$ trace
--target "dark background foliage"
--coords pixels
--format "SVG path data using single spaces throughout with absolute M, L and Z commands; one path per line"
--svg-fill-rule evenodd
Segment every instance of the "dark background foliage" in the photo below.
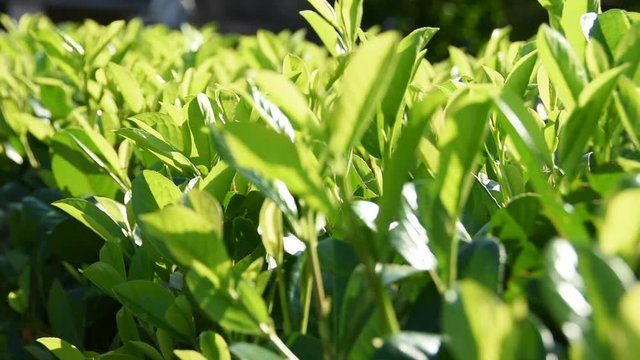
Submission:
M 428 1 L 422 0 L 365 0 L 364 20 L 366 27 L 380 24 L 385 28 L 397 28 L 405 33 L 421 26 L 428 26 L 439 27 L 440 31 L 430 44 L 428 57 L 432 59 L 440 59 L 447 56 L 447 46 L 452 45 L 462 47 L 473 53 L 477 52 L 479 48 L 489 37 L 493 29 L 506 26 L 512 26 L 511 36 L 513 40 L 525 40 L 535 34 L 539 25 L 547 20 L 546 12 L 536 0 L 487 0 L 481 1 L 469 0 Z M 640 10 L 640 3 L 636 0 L 602 0 L 603 11 L 609 8 L 620 8 L 636 11 Z

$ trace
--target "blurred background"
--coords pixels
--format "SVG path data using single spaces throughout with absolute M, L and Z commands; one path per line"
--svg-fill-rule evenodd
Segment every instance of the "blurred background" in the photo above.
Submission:
M 26 12 L 43 12 L 56 21 L 81 21 L 85 18 L 92 18 L 102 23 L 124 18 L 141 17 L 149 23 L 163 23 L 176 28 L 185 21 L 200 25 L 212 21 L 216 23 L 221 31 L 249 34 L 262 27 L 274 31 L 304 28 L 306 24 L 297 12 L 310 8 L 306 0 L 0 0 L 0 10 L 16 18 Z M 385 29 L 397 29 L 405 33 L 421 26 L 441 27 L 440 31 L 430 44 L 428 57 L 435 60 L 445 57 L 449 44 L 462 47 L 473 53 L 485 42 L 494 28 L 512 26 L 511 40 L 525 40 L 535 33 L 539 24 L 547 20 L 545 12 L 536 0 L 365 0 L 364 27 L 378 25 Z M 617 7 L 640 12 L 640 0 L 602 0 L 603 9 Z

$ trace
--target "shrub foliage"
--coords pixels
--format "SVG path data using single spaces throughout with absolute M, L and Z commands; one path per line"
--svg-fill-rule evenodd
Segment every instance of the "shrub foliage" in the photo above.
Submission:
M 304 359 L 422 359 L 625 358 L 640 351 L 638 264 L 640 233 L 640 14 L 621 10 L 601 11 L 598 0 L 541 1 L 551 18 L 529 42 L 510 42 L 507 29 L 497 29 L 477 57 L 451 46 L 447 61 L 432 64 L 423 57 L 436 28 L 419 28 L 402 38 L 397 32 L 372 33 L 361 30 L 363 1 L 343 0 L 332 6 L 322 0 L 310 0 L 313 10 L 301 12 L 322 41 L 322 47 L 305 41 L 303 33 L 259 31 L 255 36 L 223 36 L 210 27 L 169 30 L 161 26 L 143 27 L 140 21 L 55 25 L 43 16 L 25 16 L 17 22 L 1 17 L 7 32 L 0 35 L 0 164 L 2 168 L 0 264 L 0 357 L 12 359 L 243 359 L 299 358 Z

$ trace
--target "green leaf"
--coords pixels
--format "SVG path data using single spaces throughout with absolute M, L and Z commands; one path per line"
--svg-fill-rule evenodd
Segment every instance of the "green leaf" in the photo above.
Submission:
M 142 130 L 133 128 L 122 128 L 117 130 L 117 134 L 132 141 L 138 147 L 149 152 L 159 159 L 160 161 L 184 174 L 193 175 L 198 175 L 200 172 L 192 162 L 186 156 L 181 153 L 173 146 L 164 140 L 159 133 Z
M 420 222 L 416 190 L 415 185 L 411 183 L 407 183 L 402 190 L 402 202 L 398 204 L 397 225 L 389 233 L 389 240 L 398 253 L 413 267 L 420 270 L 432 270 L 437 267 L 438 261 L 429 246 L 429 238 L 426 230 Z
M 69 132 L 65 131 L 61 131 L 56 133 L 51 139 L 50 145 L 51 157 L 51 169 L 57 185 L 60 189 L 69 193 L 74 196 L 98 195 L 113 198 L 120 189 L 114 179 L 89 156 L 82 150 Z M 94 153 L 100 152 L 97 148 L 91 148 L 91 143 L 83 143 Z
M 91 43 L 87 44 L 87 63 L 93 63 L 93 61 L 107 46 L 117 35 L 121 34 L 126 25 L 124 20 L 118 20 L 112 22 L 101 31 L 97 43 Z
M 192 152 L 190 157 L 196 165 L 202 165 L 209 169 L 213 164 L 215 157 L 215 152 L 210 134 L 210 126 L 215 123 L 215 118 L 210 99 L 204 94 L 200 93 L 187 105 L 188 109 L 188 116 L 187 123 L 192 134 L 193 142 Z
M 61 339 L 53 337 L 43 337 L 36 340 L 43 345 L 49 350 L 60 360 L 84 360 L 85 358 L 83 354 L 73 345 Z
M 181 192 L 175 184 L 169 179 L 157 172 L 149 170 L 145 170 L 134 179 L 132 187 L 132 195 L 131 204 L 135 217 L 138 218 L 145 214 L 157 211 L 169 205 L 178 203 L 182 196 Z
M 188 267 L 195 261 L 202 263 L 221 277 L 224 277 L 230 265 L 229 260 L 219 227 L 193 210 L 180 206 L 168 206 L 156 212 L 145 214 L 140 217 L 139 224 L 144 235 L 154 239 L 154 242 L 162 244 L 181 265 Z
M 307 10 L 300 12 L 300 15 L 305 18 L 305 19 L 316 33 L 326 48 L 332 56 L 337 57 L 345 53 L 345 50 L 343 42 L 340 36 L 330 22 L 315 12 Z
M 473 281 L 462 281 L 456 288 L 448 291 L 445 295 L 445 299 L 443 323 L 444 333 L 448 340 L 448 348 L 458 359 L 498 359 L 509 354 L 509 349 L 504 344 L 512 329 L 513 321 L 510 311 L 507 305 L 503 303 L 490 291 Z
M 218 334 L 211 331 L 206 331 L 201 333 L 199 337 L 199 343 L 201 351 L 208 359 L 231 360 L 231 356 L 226 342 L 222 336 Z
M 283 223 L 282 214 L 279 210 L 276 204 L 269 200 L 265 200 L 260 211 L 260 218 L 259 229 L 261 232 L 262 243 L 265 248 L 268 255 L 272 256 L 278 265 L 282 265 L 284 257 L 284 246 Z
M 501 294 L 504 281 L 504 275 L 507 255 L 503 245 L 494 239 L 489 238 L 487 239 L 474 239 L 472 242 L 461 249 L 459 263 L 460 269 L 460 277 L 467 280 L 473 280 L 487 289 L 494 291 L 497 296 Z
M 454 281 L 456 276 L 455 262 L 457 256 L 458 238 L 457 231 L 458 221 L 474 180 L 472 173 L 475 169 L 477 161 L 486 132 L 490 105 L 489 97 L 480 93 L 471 93 L 463 92 L 457 96 L 449 107 L 444 128 L 439 138 L 440 158 L 440 163 L 449 165 L 440 167 L 432 185 L 427 189 L 428 193 L 424 206 L 419 206 L 422 219 L 430 233 L 431 247 L 438 260 L 438 269 L 444 281 L 451 285 Z
M 321 16 L 332 24 L 337 26 L 336 19 L 336 15 L 334 10 L 332 6 L 325 0 L 307 0 L 313 7 L 317 12 Z
M 178 359 L 183 360 L 207 360 L 207 358 L 202 354 L 196 351 L 192 350 L 174 350 L 174 354 Z
M 357 36 L 362 21 L 363 11 L 363 0 L 343 0 L 338 3 L 340 22 L 343 26 L 343 30 L 346 35 L 347 41 L 352 44 L 356 43 Z
M 134 342 L 139 341 L 140 338 L 135 320 L 130 310 L 123 306 L 116 314 L 115 318 L 118 332 L 118 336 L 123 343 Z
M 572 110 L 575 106 L 581 93 L 587 82 L 587 75 L 580 59 L 567 40 L 557 31 L 543 25 L 538 32 L 536 40 L 539 56 L 542 63 L 557 91 L 563 104 L 568 110 Z
M 516 95 L 523 97 L 528 87 L 530 78 L 536 64 L 538 57 L 538 51 L 532 51 L 532 52 L 524 56 L 517 61 L 512 70 L 507 77 L 504 86 L 505 91 L 509 91 Z
M 163 356 L 160 353 L 155 347 L 145 342 L 141 341 L 131 341 L 127 343 L 127 346 L 134 348 L 139 357 L 141 353 L 146 358 L 153 360 L 164 360 Z
M 489 98 L 481 95 L 473 95 L 469 94 L 458 97 L 450 106 L 444 130 L 440 136 L 439 147 L 441 151 L 441 157 L 440 162 L 449 165 L 441 168 L 436 176 L 436 189 L 443 206 L 451 216 L 455 217 L 459 215 L 468 194 L 473 178 L 471 174 L 486 132 L 488 117 L 488 113 L 490 106 Z
M 144 113 L 138 114 L 130 118 L 138 124 L 141 122 L 151 127 L 159 133 L 162 137 L 165 140 L 179 151 L 186 154 L 190 154 L 190 138 L 185 139 L 187 136 L 181 128 L 182 124 L 173 119 L 170 115 L 159 113 Z
M 241 172 L 253 172 L 259 176 L 274 181 L 282 181 L 291 191 L 307 201 L 310 206 L 321 211 L 326 214 L 331 214 L 332 204 L 318 172 L 318 164 L 314 155 L 306 149 L 294 144 L 284 135 L 279 134 L 270 129 L 250 123 L 230 123 L 219 131 L 214 131 L 214 138 L 219 152 L 222 158 Z
M 266 306 L 253 287 L 243 279 L 239 279 L 235 289 L 221 283 L 230 279 L 220 279 L 200 262 L 194 262 L 186 278 L 188 286 L 194 298 L 200 307 L 210 319 L 217 322 L 226 330 L 235 331 L 239 333 L 257 335 L 264 333 L 264 327 L 268 328 L 270 322 Z
M 123 247 L 127 242 L 126 232 L 104 212 L 98 208 L 95 204 L 83 199 L 74 199 L 64 199 L 53 203 L 52 205 L 64 211 L 88 227 L 101 237 L 108 242 L 113 242 Z
M 612 58 L 620 42 L 626 33 L 631 27 L 631 22 L 626 13 L 626 11 L 617 9 L 612 9 L 600 14 L 599 14 L 590 33 L 590 37 L 596 39 L 604 48 L 608 55 Z
M 614 93 L 614 98 L 617 111 L 624 128 L 630 136 L 636 147 L 640 147 L 640 99 L 640 91 L 633 82 L 623 75 L 619 80 L 618 87 L 618 92 Z
M 548 147 L 541 128 L 536 120 L 524 105 L 519 96 L 514 93 L 505 90 L 499 97 L 495 97 L 494 101 L 501 113 L 498 119 L 498 123 L 501 129 L 508 134 L 510 132 L 503 127 L 510 126 L 515 130 L 519 139 L 510 141 L 524 142 L 526 148 L 535 158 L 537 164 L 536 168 L 541 169 L 542 165 L 548 168 L 553 168 L 553 163 L 551 153 Z M 516 152 L 520 153 L 521 149 L 516 146 Z M 509 134 L 510 139 L 514 137 Z
M 131 72 L 122 66 L 114 63 L 109 63 L 106 68 L 107 72 L 120 91 L 124 100 L 127 105 L 133 112 L 138 113 L 145 107 L 145 100 L 140 86 L 131 73 Z
M 183 196 L 182 203 L 185 206 L 193 210 L 201 217 L 209 222 L 218 236 L 222 238 L 224 224 L 223 223 L 224 219 L 223 210 L 219 202 L 208 193 L 197 189 L 193 189 Z
M 607 202 L 606 211 L 603 223 L 600 229 L 599 243 L 600 247 L 604 253 L 613 255 L 615 254 L 622 255 L 630 259 L 636 255 L 640 238 L 640 223 L 628 220 L 639 218 L 640 212 L 637 205 L 640 200 L 640 188 L 634 188 L 632 189 L 624 190 L 616 194 Z
M 565 35 L 579 59 L 583 59 L 584 55 L 584 50 L 586 42 L 581 23 L 581 18 L 583 14 L 591 12 L 598 13 L 600 12 L 600 0 L 570 0 L 565 2 L 562 11 L 562 16 L 560 22 Z
M 638 81 L 640 74 L 638 71 L 640 64 L 640 22 L 636 22 L 632 26 L 621 39 L 614 54 L 615 62 L 617 64 L 627 64 L 629 65 L 624 74 L 629 78 Z
M 49 323 L 53 332 L 57 334 L 66 340 L 76 343 L 81 343 L 82 335 L 82 319 L 79 319 L 78 312 L 83 310 L 76 307 L 65 290 L 61 285 L 58 280 L 55 280 L 52 285 L 48 294 L 47 309 Z
M 586 86 L 580 96 L 578 106 L 571 114 L 564 127 L 559 135 L 558 162 L 565 172 L 567 179 L 571 181 L 576 174 L 576 168 L 584 154 L 584 150 L 593 136 L 596 127 L 604 109 L 615 87 L 619 77 L 625 69 L 625 66 L 621 66 L 602 73 Z
M 410 165 L 415 158 L 417 149 L 425 129 L 431 120 L 434 113 L 446 101 L 446 97 L 441 91 L 437 91 L 428 94 L 422 102 L 413 105 L 406 126 L 402 130 L 397 146 L 390 159 L 386 164 L 386 168 L 383 177 L 383 194 L 380 206 L 380 213 L 376 221 L 380 239 L 384 239 L 385 235 L 388 231 L 389 225 L 394 217 L 402 200 L 401 193 L 403 185 L 409 176 Z
M 413 75 L 417 64 L 422 58 L 422 51 L 439 29 L 437 28 L 424 27 L 417 29 L 402 39 L 397 49 L 398 55 L 398 64 L 396 70 L 393 74 L 387 92 L 382 101 L 382 108 L 384 115 L 386 124 L 390 126 L 394 123 L 400 110 L 407 89 Z
M 342 80 L 340 95 L 333 110 L 328 116 L 326 133 L 330 134 L 328 146 L 334 156 L 344 156 L 352 146 L 357 144 L 373 119 L 375 113 L 389 87 L 392 76 L 395 70 L 397 57 L 396 48 L 398 37 L 396 33 L 386 33 L 365 44 L 353 54 L 349 61 Z
M 236 171 L 226 163 L 220 160 L 211 170 L 204 179 L 200 183 L 200 189 L 212 195 L 219 203 L 223 203 L 228 192 L 231 191 L 231 187 Z
M 249 343 L 237 342 L 239 343 L 233 343 L 230 347 L 231 353 L 232 353 L 241 360 L 281 360 L 282 358 L 271 351 L 257 345 Z
M 112 266 L 103 262 L 97 262 L 84 269 L 82 273 L 86 278 L 108 295 L 115 296 L 112 291 L 113 287 L 125 282 L 127 280 Z
M 549 151 L 545 143 L 540 143 L 538 126 L 519 100 L 511 94 L 503 93 L 499 99 L 494 98 L 494 103 L 503 116 L 498 116 L 501 129 L 510 136 L 521 158 L 522 164 L 527 168 L 531 184 L 544 200 L 543 203 L 556 227 L 560 233 L 576 242 L 587 241 L 590 237 L 580 222 L 575 220 L 575 216 L 568 213 L 560 196 L 549 184 L 547 176 L 543 174 L 543 167 L 547 164 L 551 165 Z
M 184 338 L 189 338 L 190 334 L 187 332 L 181 332 L 179 328 L 166 317 L 168 311 L 174 303 L 175 299 L 170 291 L 157 284 L 150 281 L 142 280 L 135 280 L 123 283 L 114 287 L 113 290 L 118 300 L 132 312 L 137 317 L 144 321 L 149 322 L 158 327 L 169 331 Z
M 300 132 L 309 132 L 311 135 L 318 136 L 319 130 L 318 120 L 309 107 L 307 99 L 304 96 L 293 83 L 281 74 L 274 72 L 263 70 L 251 73 L 250 78 L 255 84 L 251 89 L 251 95 L 256 108 L 263 118 L 269 122 L 272 127 L 283 132 L 293 140 L 292 130 L 286 130 L 292 126 L 296 130 Z M 285 122 L 291 122 L 288 126 L 281 124 L 283 120 L 279 120 L 278 111 L 286 116 Z

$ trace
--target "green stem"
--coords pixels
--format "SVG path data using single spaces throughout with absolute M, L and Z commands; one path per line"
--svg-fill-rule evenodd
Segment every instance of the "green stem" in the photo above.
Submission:
M 312 289 L 313 279 L 308 276 L 306 282 L 304 285 L 302 297 L 303 301 L 303 309 L 301 322 L 300 326 L 300 330 L 301 334 L 306 335 L 307 333 L 310 314 L 311 302 L 311 295 Z
M 360 258 L 364 265 L 378 306 L 381 310 L 388 334 L 398 333 L 400 329 L 399 323 L 391 300 L 380 277 L 376 271 L 376 262 L 379 257 L 378 253 L 382 249 L 378 249 L 361 238 L 361 234 L 357 232 L 357 223 L 354 219 L 348 204 L 350 200 L 349 194 L 351 193 L 348 184 L 343 177 L 342 182 L 343 186 L 341 187 L 344 204 L 344 213 L 348 214 L 347 221 L 349 228 L 348 233 L 349 237 L 353 239 L 353 243 Z
M 455 219 L 453 225 L 454 227 L 453 236 L 451 240 L 451 254 L 449 271 L 448 288 L 452 288 L 455 284 L 457 277 L 457 269 L 458 255 L 459 243 L 460 241 L 457 236 L 455 228 Z
M 292 327 L 290 312 L 290 308 L 286 290 L 286 284 L 284 275 L 283 270 L 280 265 L 276 270 L 276 275 L 278 284 L 278 288 L 282 313 L 283 317 L 283 325 L 285 333 L 291 333 Z
M 307 215 L 307 220 L 305 225 L 306 235 L 306 239 L 308 243 L 309 256 L 308 261 L 309 268 L 312 278 L 318 322 L 318 330 L 323 346 L 325 359 L 332 359 L 332 351 L 329 327 L 327 323 L 327 315 L 330 310 L 330 305 L 327 301 L 325 293 L 317 248 L 317 236 L 315 224 L 315 214 L 312 210 Z
M 269 339 L 287 359 L 293 360 L 297 360 L 299 359 L 286 345 L 278 336 L 275 332 L 270 332 L 268 333 Z

